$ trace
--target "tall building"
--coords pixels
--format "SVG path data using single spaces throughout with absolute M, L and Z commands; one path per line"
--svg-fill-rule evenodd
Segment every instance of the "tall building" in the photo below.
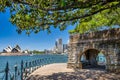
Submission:
M 68 48 L 68 45 L 67 44 L 63 44 L 63 52 L 66 53 Z
M 56 40 L 55 44 L 55 48 L 58 48 L 58 44 Z
M 54 52 L 57 53 L 63 53 L 63 48 L 62 39 L 60 38 L 61 39 L 57 39 L 55 43 L 55 45 Z
M 52 50 L 53 53 L 57 53 L 61 54 L 62 53 L 67 53 L 68 49 L 68 44 L 63 44 L 62 39 L 60 38 L 55 41 L 55 45 Z
M 62 53 L 63 52 L 63 48 L 62 39 L 60 39 L 62 38 L 58 39 L 58 53 Z

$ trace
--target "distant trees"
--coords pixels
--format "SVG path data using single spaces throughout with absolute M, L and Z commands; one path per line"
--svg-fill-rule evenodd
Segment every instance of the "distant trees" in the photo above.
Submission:
M 30 51 L 30 53 L 39 54 L 44 54 L 46 52 L 42 51 L 34 50 L 32 51 Z
M 70 31 L 72 33 L 77 32 L 81 33 L 89 31 L 94 31 L 99 29 L 97 28 L 101 28 L 101 26 L 105 26 L 120 25 L 120 0 L 0 0 L 0 10 L 1 12 L 5 12 L 6 8 L 9 8 L 10 10 L 11 17 L 10 20 L 12 24 L 17 26 L 18 30 L 17 30 L 20 34 L 22 31 L 26 31 L 27 34 L 30 34 L 32 32 L 38 33 L 39 31 L 46 30 L 49 32 L 50 32 L 50 27 L 53 26 L 54 28 L 58 28 L 61 30 L 67 29 L 65 28 L 69 25 L 71 25 L 76 23 L 78 24 L 74 30 Z

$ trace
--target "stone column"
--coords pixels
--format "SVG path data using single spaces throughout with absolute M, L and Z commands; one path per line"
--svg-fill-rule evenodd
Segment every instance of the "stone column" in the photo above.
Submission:
M 80 54 L 82 53 L 82 49 L 81 51 L 80 47 L 76 47 L 76 61 L 75 65 L 77 66 L 74 67 L 81 69 L 82 69 L 82 63 L 80 61 L 81 55 Z
M 72 46 L 74 45 L 70 46 L 71 48 L 71 49 L 68 55 L 69 55 L 69 60 L 67 64 L 67 67 L 70 68 L 82 68 L 81 63 L 79 61 L 79 54 L 78 56 L 79 52 L 79 47 L 78 49 L 77 45 Z
M 73 50 L 72 45 L 69 45 L 68 50 L 68 63 L 70 63 L 74 62 L 73 57 L 74 57 L 73 52 L 74 54 Z
M 106 67 L 108 71 L 119 72 L 120 72 L 120 53 L 119 48 L 110 48 L 108 52 L 107 60 L 109 61 L 107 61 L 108 65 Z
M 106 70 L 109 71 L 110 63 L 110 58 L 108 49 L 107 48 L 105 52 L 106 60 Z
M 115 58 L 115 70 L 116 72 L 120 72 L 120 49 L 119 48 L 115 48 L 114 50 Z
M 115 60 L 114 49 L 112 48 L 108 48 L 108 57 L 107 55 L 108 59 L 108 69 L 106 70 L 110 71 L 114 71 L 115 66 L 114 63 L 115 65 Z

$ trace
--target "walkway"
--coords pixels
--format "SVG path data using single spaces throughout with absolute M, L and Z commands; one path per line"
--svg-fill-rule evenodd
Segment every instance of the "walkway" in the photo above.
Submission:
M 29 80 L 120 80 L 120 74 L 108 73 L 106 71 L 102 70 L 85 69 L 78 70 L 68 69 L 66 68 L 67 64 L 65 63 L 55 63 L 57 64 L 53 64 L 47 65 L 38 69 L 32 73 L 28 79 Z

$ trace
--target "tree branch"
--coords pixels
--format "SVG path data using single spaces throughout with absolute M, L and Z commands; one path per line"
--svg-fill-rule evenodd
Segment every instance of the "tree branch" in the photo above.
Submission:
M 95 3 L 86 1 L 87 2 L 81 2 L 83 1 L 79 2 L 75 2 L 72 4 L 61 7 L 48 8 L 44 8 L 39 6 L 36 4 L 35 5 L 31 3 L 26 2 L 21 0 L 13 0 L 13 2 L 17 3 L 15 2 L 27 5 L 31 5 L 29 6 L 40 9 L 44 11 L 53 11 L 66 10 L 71 9 L 84 8 L 92 7 L 93 6 L 101 3 L 101 5 L 105 3 L 113 2 L 116 1 L 120 1 L 118 0 L 111 0 L 101 1 L 101 0 Z M 85 5 L 88 4 L 89 3 L 89 5 Z
M 107 9 L 110 9 L 111 8 L 120 6 L 120 3 L 117 4 L 112 6 L 105 7 L 107 8 L 102 8 L 91 13 L 83 15 L 84 16 L 77 16 L 70 19 L 58 20 L 56 22 L 50 23 L 45 23 L 39 24 L 39 26 L 48 25 L 54 25 L 62 22 L 73 21 L 74 20 L 83 18 L 91 16 L 96 14 Z

